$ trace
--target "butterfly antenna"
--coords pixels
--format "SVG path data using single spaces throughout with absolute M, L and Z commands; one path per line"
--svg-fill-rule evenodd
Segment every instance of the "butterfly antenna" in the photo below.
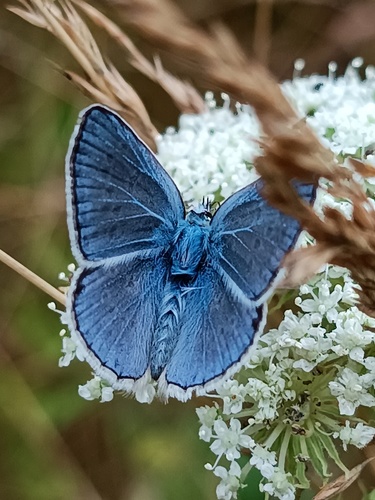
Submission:
M 205 210 L 209 212 L 211 212 L 212 207 L 214 202 L 212 202 L 208 196 L 207 197 L 203 197 L 202 204 Z
M 188 211 L 192 209 L 193 204 L 193 200 L 191 198 L 190 200 L 184 201 L 185 210 Z

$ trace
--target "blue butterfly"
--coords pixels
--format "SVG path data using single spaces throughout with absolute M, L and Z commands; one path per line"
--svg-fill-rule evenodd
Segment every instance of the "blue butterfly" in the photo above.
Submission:
M 117 389 L 133 392 L 144 383 L 157 380 L 159 396 L 166 399 L 170 396 L 183 400 L 189 399 L 194 391 L 198 394 L 214 389 L 220 380 L 235 373 L 247 359 L 264 327 L 267 313 L 267 300 L 282 276 L 281 266 L 284 256 L 295 244 L 300 231 L 299 223 L 270 206 L 262 196 L 262 181 L 258 180 L 229 197 L 212 216 L 206 205 L 186 213 L 181 196 L 175 184 L 153 154 L 119 115 L 102 105 L 94 105 L 82 111 L 71 141 L 67 159 L 67 201 L 68 223 L 73 254 L 78 264 L 68 295 L 67 315 L 69 327 L 85 351 L 87 360 L 95 372 Z M 312 185 L 297 184 L 298 194 L 309 203 L 314 202 L 315 190 Z

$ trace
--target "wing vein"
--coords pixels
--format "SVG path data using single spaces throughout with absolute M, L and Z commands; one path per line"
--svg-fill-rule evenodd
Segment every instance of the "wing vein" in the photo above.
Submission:
M 125 189 L 118 185 L 111 182 L 102 180 L 100 179 L 96 179 L 96 181 L 105 185 L 109 185 L 122 192 L 129 196 L 130 200 L 122 200 L 122 203 L 126 204 L 127 203 L 131 203 L 136 205 L 143 209 L 150 215 L 158 219 L 164 223 L 166 223 L 165 219 L 146 207 L 141 203 L 132 195 Z

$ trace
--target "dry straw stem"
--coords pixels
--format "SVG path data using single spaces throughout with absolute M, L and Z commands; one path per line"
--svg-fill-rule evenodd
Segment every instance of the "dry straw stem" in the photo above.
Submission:
M 71 71 L 64 71 L 65 75 L 85 94 L 94 100 L 106 105 L 117 111 L 136 129 L 139 134 L 151 148 L 156 149 L 155 138 L 158 133 L 151 121 L 146 109 L 137 93 L 122 77 L 112 64 L 104 59 L 90 31 L 87 26 L 69 1 L 53 2 L 42 0 L 19 0 L 23 7 L 7 7 L 11 11 L 35 26 L 48 30 L 66 47 L 82 68 L 85 74 L 84 78 Z
M 318 494 L 314 496 L 313 500 L 328 500 L 332 498 L 336 498 L 338 495 L 344 491 L 353 483 L 358 479 L 361 473 L 366 466 L 375 459 L 375 457 L 371 457 L 362 463 L 355 467 L 346 474 L 345 474 L 328 484 L 323 487 Z
M 181 113 L 203 113 L 206 109 L 206 105 L 204 100 L 196 90 L 190 83 L 182 81 L 172 75 L 164 69 L 159 58 L 155 57 L 153 64 L 141 53 L 127 35 L 113 22 L 92 6 L 87 3 L 80 0 L 74 0 L 74 3 L 98 26 L 103 29 L 127 52 L 129 61 L 132 66 L 153 81 L 159 84 L 170 96 Z
M 365 176 L 375 176 L 375 170 L 361 162 L 353 161 L 353 170 L 346 169 L 334 162 L 332 153 L 325 149 L 304 120 L 299 120 L 270 73 L 259 63 L 246 57 L 232 34 L 220 24 L 212 25 L 210 31 L 206 32 L 194 24 L 173 4 L 166 0 L 117 0 L 117 7 L 125 22 L 129 23 L 155 45 L 184 60 L 195 70 L 195 75 L 213 88 L 226 92 L 239 102 L 251 104 L 255 109 L 267 138 L 263 142 L 263 155 L 256 160 L 255 166 L 266 182 L 265 194 L 272 203 L 284 212 L 298 218 L 304 227 L 316 240 L 316 246 L 300 250 L 287 258 L 285 264 L 289 273 L 289 284 L 296 284 L 316 272 L 323 263 L 328 262 L 350 268 L 353 277 L 361 286 L 360 298 L 362 307 L 367 313 L 375 314 L 375 214 L 360 186 L 353 179 L 353 171 Z M 349 222 L 339 211 L 326 208 L 323 221 L 297 195 L 289 183 L 293 178 L 316 184 L 320 176 L 328 179 L 332 186 L 329 190 L 336 196 L 350 200 L 353 205 L 353 217 Z
M 52 298 L 64 306 L 66 302 L 65 295 L 45 281 L 37 275 L 24 266 L 16 260 L 4 252 L 5 251 L 0 250 L 0 261 L 15 271 L 31 283 L 47 294 Z

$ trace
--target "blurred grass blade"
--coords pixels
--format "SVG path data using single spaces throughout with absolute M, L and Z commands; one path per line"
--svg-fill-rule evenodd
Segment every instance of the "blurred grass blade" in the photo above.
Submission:
M 0 383 L 0 406 L 1 410 L 24 440 L 30 447 L 35 455 L 48 466 L 59 472 L 68 489 L 74 496 L 68 496 L 73 500 L 103 500 L 94 485 L 69 450 L 56 427 L 36 398 L 26 380 L 6 352 L 2 350 L 3 371 Z M 58 498 L 58 492 L 51 492 L 51 498 Z

